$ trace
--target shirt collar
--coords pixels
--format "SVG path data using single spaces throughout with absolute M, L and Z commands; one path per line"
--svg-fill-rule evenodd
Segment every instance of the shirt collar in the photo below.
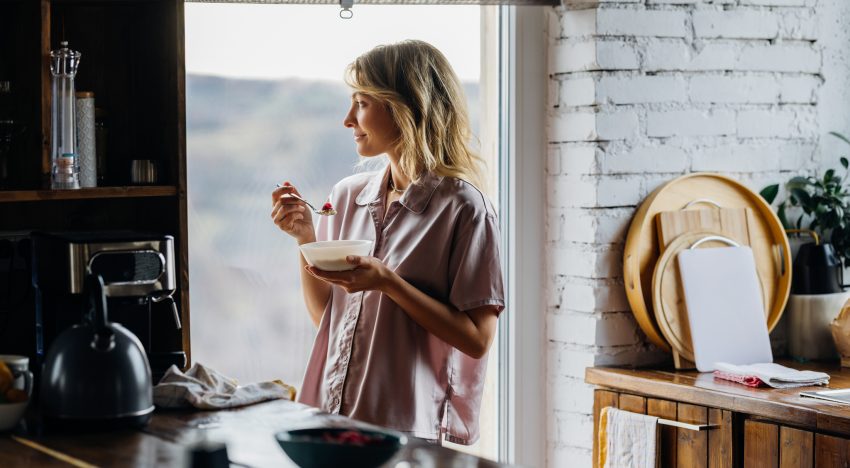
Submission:
M 442 181 L 444 177 L 428 172 L 422 176 L 417 184 L 410 184 L 400 199 L 401 205 L 413 212 L 418 213 L 422 213 L 427 206 L 434 192 Z M 356 204 L 363 206 L 378 203 L 383 199 L 386 194 L 390 169 L 388 165 L 386 170 L 377 172 L 370 179 L 366 186 L 361 191 L 355 199 Z

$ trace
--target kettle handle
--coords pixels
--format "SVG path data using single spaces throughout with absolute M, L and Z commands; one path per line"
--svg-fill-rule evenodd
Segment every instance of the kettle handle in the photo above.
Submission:
M 93 274 L 90 271 L 86 278 L 86 289 L 88 290 L 90 307 L 94 310 L 94 336 L 91 343 L 92 348 L 101 351 L 109 351 L 115 346 L 114 339 L 114 334 L 112 330 L 108 325 L 106 297 L 104 291 L 105 286 L 102 276 Z

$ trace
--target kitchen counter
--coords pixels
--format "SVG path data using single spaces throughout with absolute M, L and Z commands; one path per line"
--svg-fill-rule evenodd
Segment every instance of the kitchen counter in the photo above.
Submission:
M 594 401 L 594 435 L 598 426 L 599 411 L 604 407 L 609 406 L 691 424 L 711 424 L 710 430 L 696 431 L 665 426 L 661 428 L 660 454 L 663 466 L 792 466 L 790 460 L 800 461 L 795 466 L 842 466 L 850 456 L 850 405 L 800 397 L 801 390 L 822 390 L 828 387 L 819 386 L 784 389 L 754 388 L 714 378 L 713 374 L 667 369 L 599 368 L 587 368 L 586 381 L 597 386 Z M 828 388 L 850 388 L 850 370 L 836 365 L 779 361 L 783 365 L 793 368 L 826 372 L 831 376 Z M 594 439 L 594 461 L 598 449 Z
M 314 408 L 290 401 L 278 400 L 235 409 L 219 411 L 156 411 L 148 425 L 144 429 L 97 432 L 52 432 L 41 430 L 34 417 L 29 417 L 18 431 L 0 435 L 0 466 L 28 467 L 33 466 L 68 466 L 63 457 L 77 466 L 161 466 L 178 467 L 187 466 L 190 447 L 205 440 L 226 443 L 231 466 L 263 467 L 267 466 L 284 467 L 296 466 L 279 447 L 273 435 L 278 431 L 303 427 L 374 427 L 345 417 L 324 413 Z M 417 439 L 409 439 L 409 443 L 384 466 L 394 467 L 398 462 L 415 460 L 426 466 L 499 467 L 507 466 L 476 457 L 443 447 L 431 445 Z M 31 443 L 39 444 L 42 450 L 30 447 Z
M 671 399 L 709 407 L 719 407 L 742 413 L 754 413 L 777 422 L 806 427 L 850 438 L 850 405 L 798 396 L 801 390 L 824 390 L 828 388 L 850 388 L 850 369 L 842 368 L 837 365 L 813 364 L 803 364 L 785 361 L 782 365 L 803 370 L 814 370 L 831 374 L 828 387 L 820 386 L 780 389 L 763 387 L 754 388 L 732 382 L 713 378 L 713 374 L 688 371 L 611 368 L 587 368 L 586 382 L 605 387 L 653 396 L 662 396 Z

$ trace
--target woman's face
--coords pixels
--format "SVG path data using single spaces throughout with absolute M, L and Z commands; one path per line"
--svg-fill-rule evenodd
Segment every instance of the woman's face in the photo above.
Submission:
M 351 107 L 344 120 L 344 126 L 353 130 L 354 137 L 358 154 L 365 157 L 369 157 L 391 152 L 399 134 L 398 130 L 392 118 L 388 109 L 384 104 L 373 98 L 356 92 L 352 97 Z

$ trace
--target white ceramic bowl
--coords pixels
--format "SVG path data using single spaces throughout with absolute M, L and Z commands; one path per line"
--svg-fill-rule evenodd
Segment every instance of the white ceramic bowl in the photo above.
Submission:
M 370 240 L 337 240 L 335 241 L 322 241 L 309 243 L 301 245 L 300 249 L 308 264 L 316 268 L 327 271 L 344 271 L 353 269 L 355 267 L 346 261 L 346 257 L 350 255 L 361 256 L 368 256 L 371 250 L 373 242 Z
M 24 402 L 16 403 L 0 403 L 0 431 L 5 431 L 14 428 L 24 414 L 28 404 L 28 401 Z

